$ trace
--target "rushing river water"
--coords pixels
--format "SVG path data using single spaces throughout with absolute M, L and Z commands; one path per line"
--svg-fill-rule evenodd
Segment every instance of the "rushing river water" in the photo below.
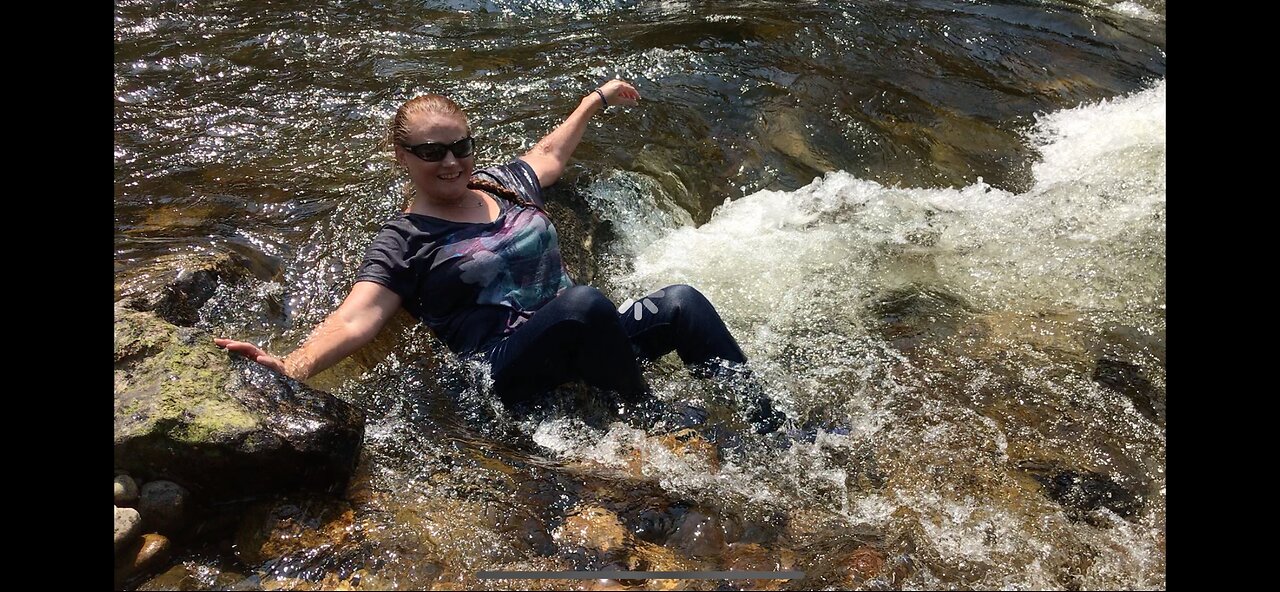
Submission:
M 593 246 L 594 283 L 620 302 L 672 282 L 693 284 L 716 303 L 773 397 L 792 418 L 832 428 L 787 444 L 746 436 L 719 456 L 675 453 L 655 435 L 584 412 L 521 418 L 509 414 L 420 328 L 398 326 L 387 357 L 345 362 L 314 382 L 367 411 L 365 454 L 336 536 L 302 551 L 264 560 L 218 546 L 189 550 L 147 588 L 583 588 L 599 581 L 476 579 L 482 570 L 655 569 L 804 570 L 804 579 L 760 583 L 656 580 L 617 584 L 639 589 L 734 587 L 1160 589 L 1165 588 L 1165 8 L 1163 0 L 754 2 L 689 1 L 122 2 L 115 5 L 115 243 L 117 299 L 156 286 L 190 261 L 227 251 L 245 257 L 252 273 L 219 291 L 201 310 L 200 326 L 287 353 L 345 296 L 368 239 L 401 204 L 398 174 L 379 142 L 398 104 L 424 91 L 447 94 L 467 110 L 484 166 L 519 155 L 569 113 L 586 91 L 615 76 L 632 81 L 644 97 L 639 107 L 597 115 L 561 184 L 607 225 Z M 721 425 L 742 428 L 718 388 L 690 376 L 671 358 L 646 370 L 660 397 L 703 400 Z M 588 518 L 621 526 L 620 544 L 585 544 L 570 532 Z

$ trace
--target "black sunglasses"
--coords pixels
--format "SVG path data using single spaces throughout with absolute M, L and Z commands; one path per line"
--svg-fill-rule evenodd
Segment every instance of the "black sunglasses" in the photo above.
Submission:
M 424 161 L 431 162 L 437 162 L 443 160 L 447 151 L 451 151 L 456 158 L 460 159 L 472 156 L 474 149 L 474 139 L 470 135 L 451 144 L 428 142 L 411 146 L 402 144 L 402 147 Z

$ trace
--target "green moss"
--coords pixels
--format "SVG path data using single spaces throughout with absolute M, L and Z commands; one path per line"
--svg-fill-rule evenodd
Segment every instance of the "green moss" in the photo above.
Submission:
M 198 339 L 193 345 L 178 338 L 177 328 L 148 313 L 118 312 L 116 328 L 118 361 L 122 352 L 150 354 L 129 368 L 130 383 L 137 386 L 115 396 L 119 402 L 116 423 L 129 433 L 136 434 L 165 432 L 176 441 L 191 443 L 214 442 L 259 428 L 261 423 L 258 417 L 225 392 L 225 383 L 232 370 L 226 353 L 215 348 L 211 339 Z M 132 420 L 133 414 L 141 414 L 145 418 L 138 423 Z
M 141 401 L 134 399 L 127 402 L 117 410 L 117 414 L 127 416 L 131 416 L 139 411 L 142 407 Z
M 228 399 L 210 399 L 202 402 L 194 409 L 190 409 L 192 415 L 172 433 L 176 440 L 194 443 L 215 441 L 228 435 L 254 430 L 260 427 L 259 419 L 235 402 Z
M 137 355 L 149 355 L 164 348 L 172 339 L 173 334 L 172 327 L 150 313 L 143 313 L 118 306 L 115 310 L 115 357 L 116 363 Z

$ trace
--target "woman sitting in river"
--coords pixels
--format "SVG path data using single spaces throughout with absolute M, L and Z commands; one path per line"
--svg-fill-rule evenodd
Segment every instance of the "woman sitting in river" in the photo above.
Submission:
M 712 304 L 698 291 L 686 285 L 669 286 L 648 296 L 643 307 L 618 309 L 598 288 L 573 284 L 562 263 L 556 231 L 544 208 L 542 189 L 558 181 L 593 115 L 609 105 L 636 106 L 641 96 L 631 84 L 615 79 L 586 95 L 567 119 L 522 156 L 507 164 L 475 170 L 475 143 L 464 112 L 451 100 L 439 95 L 420 96 L 402 104 L 391 123 L 390 140 L 396 161 L 409 174 L 413 197 L 407 209 L 386 222 L 367 249 L 348 296 L 294 352 L 279 358 L 250 343 L 217 337 L 215 344 L 296 379 L 305 379 L 327 369 L 371 341 L 401 306 L 423 323 L 460 358 L 487 361 L 496 394 L 507 404 L 526 402 L 563 383 L 578 380 L 618 393 L 631 408 L 653 409 L 657 403 L 641 375 L 640 359 L 655 359 L 675 350 L 686 365 L 718 375 L 746 374 L 746 358 Z M 747 413 L 759 432 L 775 431 L 785 419 L 758 388 L 747 389 Z

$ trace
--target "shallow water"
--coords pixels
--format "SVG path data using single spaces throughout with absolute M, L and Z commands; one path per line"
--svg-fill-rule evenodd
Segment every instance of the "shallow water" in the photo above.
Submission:
M 335 541 L 273 560 L 235 560 L 228 549 L 192 550 L 177 560 L 185 587 L 584 587 L 594 582 L 478 580 L 477 571 L 507 569 L 799 569 L 807 578 L 774 584 L 790 588 L 1164 588 L 1165 170 L 1164 4 L 1123 2 L 931 2 L 326 2 L 116 3 L 116 297 L 162 282 L 193 257 L 232 250 L 251 261 L 251 277 L 222 289 L 201 311 L 201 326 L 287 352 L 344 296 L 367 240 L 400 204 L 396 174 L 377 142 L 395 106 L 419 92 L 444 92 L 468 109 L 485 165 L 518 155 L 572 109 L 581 94 L 613 75 L 632 80 L 645 98 L 641 108 L 610 111 L 594 121 L 565 180 L 612 229 L 596 247 L 599 286 L 620 302 L 671 283 L 690 283 L 715 301 L 775 400 L 798 421 L 848 428 L 782 446 L 749 436 L 718 459 L 673 453 L 657 438 L 590 408 L 519 419 L 503 408 L 420 329 L 397 327 L 403 338 L 386 359 L 344 363 L 315 382 L 367 411 L 366 457 L 348 500 L 353 513 Z M 646 371 L 661 396 L 706 402 L 717 424 L 744 431 L 723 390 L 688 375 L 670 358 Z M 588 551 L 569 533 L 577 517 L 612 515 L 627 534 L 618 548 Z M 720 583 L 689 581 L 688 589 L 713 589 Z

